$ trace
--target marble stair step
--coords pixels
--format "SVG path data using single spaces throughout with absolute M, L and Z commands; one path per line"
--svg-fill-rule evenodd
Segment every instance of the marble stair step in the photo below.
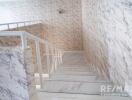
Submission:
M 100 94 L 101 86 L 103 85 L 107 85 L 112 83 L 107 83 L 97 82 L 93 83 L 95 82 L 85 82 L 77 81 L 79 82 L 73 81 L 63 81 L 49 80 L 48 81 L 46 80 L 44 81 L 43 82 L 43 91 L 54 92 L 59 92 L 66 93 L 64 92 L 69 93 L 75 93 L 90 94 Z
M 81 67 L 80 68 L 74 67 L 75 68 L 71 67 L 67 68 L 69 67 L 65 68 L 67 67 L 60 67 L 62 68 L 58 68 L 58 70 L 74 70 L 72 71 L 77 70 L 86 70 L 90 71 L 88 70 L 93 71 L 89 68 L 87 68 Z
M 79 65 L 80 64 L 76 65 L 77 64 L 73 65 L 64 65 L 66 64 L 62 65 L 64 64 L 60 65 L 60 67 L 68 68 L 66 67 L 71 68 L 77 68 L 75 67 L 79 68 L 82 67 L 86 68 L 90 68 L 92 66 L 86 65 L 81 65 L 83 64 Z
M 84 75 L 80 76 L 82 75 L 68 75 L 70 74 L 66 75 L 65 74 L 59 75 L 57 74 L 55 75 L 50 76 L 50 79 L 48 80 L 59 80 L 72 81 L 81 81 L 92 82 L 96 82 L 94 81 L 99 82 L 106 82 L 106 81 L 100 78 L 96 78 L 98 77 L 94 75 L 88 75 L 90 76 Z
M 71 94 L 61 93 L 57 93 L 43 92 L 39 92 L 37 93 L 38 99 L 39 100 L 131 100 L 131 98 L 129 97 L 113 96 L 106 96 L 94 95 L 90 95 L 76 94 Z
M 58 93 L 44 92 L 38 92 L 37 95 L 37 99 L 35 100 L 131 100 L 131 98 L 129 97 L 113 96 L 108 96 L 94 95 L 90 95 L 76 94 L 72 94 L 62 93 Z
M 86 68 L 59 68 L 56 70 L 61 71 L 78 71 L 82 72 L 83 71 L 88 71 L 86 72 L 92 71 L 90 69 Z
M 91 68 L 85 67 L 60 67 L 56 70 L 59 70 L 64 71 L 62 70 L 67 71 L 88 71 L 89 73 L 89 71 L 93 72 L 95 71 Z
M 62 70 L 58 70 L 54 73 L 57 74 L 64 74 L 77 75 L 97 75 L 97 73 L 88 71 L 70 71 L 72 70 L 68 71 Z
M 86 65 L 60 65 L 60 67 L 64 67 L 65 68 L 66 67 L 71 68 L 69 67 L 73 68 L 77 67 L 78 68 L 82 67 L 86 68 L 90 68 L 92 66 Z
M 59 66 L 59 68 L 70 69 L 91 69 L 91 67 L 87 66 L 80 66 L 82 65 L 78 66 L 73 66 L 67 65 L 69 66 Z

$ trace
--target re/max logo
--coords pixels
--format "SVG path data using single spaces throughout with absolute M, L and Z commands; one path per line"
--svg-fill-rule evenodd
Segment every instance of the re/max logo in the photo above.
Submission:
M 104 93 L 110 93 L 119 92 L 117 93 L 121 92 L 120 93 L 124 92 L 124 88 L 121 86 L 109 85 L 101 85 L 101 91 L 99 92 Z

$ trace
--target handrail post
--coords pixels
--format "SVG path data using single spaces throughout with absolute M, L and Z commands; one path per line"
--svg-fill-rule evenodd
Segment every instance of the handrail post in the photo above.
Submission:
M 52 65 L 51 64 L 52 72 L 54 72 L 55 71 L 54 66 L 54 52 L 53 47 L 49 47 L 51 48 L 51 53 Z
M 24 21 L 24 30 L 26 30 L 26 23 Z
M 55 53 L 54 57 L 56 58 L 54 58 L 55 60 L 54 64 L 55 62 L 55 71 L 57 68 L 58 61 L 57 54 L 57 50 L 58 49 L 54 48 L 55 49 Z
M 61 57 L 60 52 L 59 50 L 58 55 L 59 64 L 61 64 L 61 59 L 60 61 Z
M 63 63 L 63 52 L 61 51 L 60 55 L 61 63 Z
M 47 67 L 48 71 L 49 76 L 50 74 L 50 59 L 49 55 L 50 57 L 49 52 L 49 46 L 47 40 L 46 41 L 45 45 L 46 47 L 46 55 L 47 61 L 47 65 L 48 69 Z
M 42 67 L 41 58 L 40 54 L 41 56 L 40 52 L 40 48 L 39 41 L 37 40 L 35 40 L 36 48 L 36 58 L 39 72 L 40 76 L 40 82 L 41 88 L 43 88 L 43 84 L 42 75 Z
M 22 44 L 21 42 L 22 48 L 23 50 L 27 48 L 27 37 L 25 33 L 23 33 L 21 34 L 21 38 Z
M 17 30 L 19 30 L 19 24 L 17 22 L 16 26 L 17 24 Z
M 39 76 L 40 76 L 39 81 L 39 87 L 40 85 L 42 89 L 43 87 L 43 82 L 44 84 L 43 77 L 41 76 L 45 75 L 43 73 L 42 66 L 43 68 L 42 63 L 41 53 L 40 48 L 41 50 L 40 46 L 40 43 L 43 43 L 43 46 L 45 46 L 45 51 L 46 49 L 45 54 L 46 52 L 47 65 L 48 75 L 46 77 L 48 76 L 49 77 L 52 71 L 53 73 L 57 68 L 60 63 L 61 65 L 62 59 L 63 54 L 61 50 L 58 49 L 47 41 L 48 40 L 42 40 L 42 39 L 31 34 L 26 32 L 21 31 L 19 32 L 4 32 L 0 34 L 0 36 L 19 36 L 21 39 L 21 45 L 23 50 L 25 50 L 26 49 L 28 45 L 27 44 L 27 38 L 28 40 L 30 39 L 35 41 L 35 46 L 36 60 L 37 66 L 35 67 L 38 67 L 38 71 L 37 75 L 39 73 L 38 77 Z
M 10 26 L 11 25 L 7 24 L 8 30 L 10 30 Z

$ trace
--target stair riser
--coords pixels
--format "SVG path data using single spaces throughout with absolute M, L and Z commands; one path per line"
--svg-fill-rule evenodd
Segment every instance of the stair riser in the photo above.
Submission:
M 53 92 L 60 92 L 65 93 L 63 92 L 70 93 L 75 93 L 90 94 L 100 94 L 101 89 L 101 85 L 107 84 L 105 83 L 94 83 L 80 82 L 74 82 L 60 81 L 45 81 L 44 84 L 44 88 L 43 89 L 44 91 Z
M 79 67 L 81 68 L 59 68 L 58 70 L 62 71 L 60 70 L 65 71 L 87 71 L 87 72 L 92 70 L 88 68 L 83 68 Z
M 69 75 L 54 75 L 56 76 L 52 76 L 51 75 L 50 80 L 58 80 L 71 81 L 77 81 L 90 82 L 106 82 L 106 81 L 101 79 L 97 79 L 97 77 L 95 76 L 83 76 Z
M 56 76 L 58 75 L 51 77 L 52 81 L 53 79 L 56 80 L 61 80 L 74 81 L 95 81 L 96 80 L 96 76 L 78 76 L 68 75 L 70 76 L 66 75 L 63 75 L 59 76 L 61 75 Z
M 56 75 L 57 74 L 66 74 L 70 75 L 68 74 L 73 75 L 97 75 L 97 73 L 89 72 L 84 71 L 86 72 L 83 71 L 81 72 L 82 71 L 78 72 L 80 71 L 57 71 Z

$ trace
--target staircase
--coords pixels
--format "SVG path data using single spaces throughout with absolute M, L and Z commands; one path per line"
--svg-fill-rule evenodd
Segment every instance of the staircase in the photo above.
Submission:
M 100 77 L 98 77 L 99 75 L 95 72 L 94 72 L 92 67 L 91 66 L 86 64 L 83 54 L 83 52 L 65 52 L 63 58 L 63 64 L 60 65 L 56 71 L 52 74 L 51 75 L 49 79 L 44 79 L 43 77 L 43 87 L 39 92 L 38 90 L 38 95 L 37 93 L 39 99 L 37 100 L 132 100 L 128 97 L 114 96 L 102 96 L 100 90 L 102 85 L 112 85 L 112 83 Z
M 34 41 L 35 42 L 36 56 L 36 62 L 38 69 L 37 71 L 33 71 L 32 75 L 34 80 L 34 76 L 36 75 L 35 79 L 38 80 L 38 84 L 37 81 L 35 84 L 31 85 L 31 90 L 33 86 L 33 92 L 35 91 L 36 95 L 33 93 L 32 98 L 29 99 L 32 100 L 130 100 L 132 99 L 127 96 L 116 96 L 106 95 L 102 94 L 101 89 L 102 86 L 104 86 L 108 85 L 113 86 L 113 83 L 104 79 L 97 74 L 94 70 L 92 66 L 87 64 L 84 57 L 83 52 L 84 51 L 73 51 L 69 52 L 69 51 L 64 52 L 55 47 L 46 40 L 43 40 L 26 32 L 22 32 L 18 31 L 14 32 L 6 32 L 4 31 L 0 33 L 0 36 L 11 36 L 9 37 L 15 36 L 19 36 L 21 39 L 21 46 L 23 50 L 27 49 L 28 45 L 27 40 L 30 39 Z M 45 61 L 41 61 L 40 43 L 42 43 L 45 48 L 46 48 L 45 57 Z M 10 29 L 10 24 L 12 24 L 13 23 L 9 23 L 7 24 L 3 24 L 6 25 L 8 30 Z M 18 27 L 21 22 L 15 23 L 13 24 L 16 24 L 18 29 Z M 47 69 L 45 73 L 45 69 L 43 70 L 42 70 L 42 67 L 47 68 Z M 43 66 L 42 62 L 46 62 L 45 66 L 44 64 Z M 38 90 L 34 91 L 34 88 L 37 88 Z M 25 26 L 25 22 L 23 22 L 24 24 L 24 28 Z M 35 86 L 39 86 L 38 88 Z M 117 93 L 116 91 L 113 92 Z M 63 60 L 62 58 L 63 55 Z

